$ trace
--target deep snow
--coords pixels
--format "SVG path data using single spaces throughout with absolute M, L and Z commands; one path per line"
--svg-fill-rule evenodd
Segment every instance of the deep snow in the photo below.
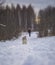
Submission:
M 24 32 L 26 33 L 22 33 L 22 34 L 18 39 L 9 41 L 1 42 L 0 43 L 0 65 L 55 65 L 55 36 L 50 37 L 38 38 L 37 35 L 39 33 L 33 32 L 32 33 L 30 38 L 28 35 L 28 33 Z M 27 44 L 22 44 L 22 37 L 25 36 L 27 37 Z

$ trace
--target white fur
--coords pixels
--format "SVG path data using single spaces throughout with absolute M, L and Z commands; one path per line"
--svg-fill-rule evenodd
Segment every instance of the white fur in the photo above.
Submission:
M 23 44 L 27 44 L 27 39 L 25 35 L 23 38 L 22 36 L 22 42 Z

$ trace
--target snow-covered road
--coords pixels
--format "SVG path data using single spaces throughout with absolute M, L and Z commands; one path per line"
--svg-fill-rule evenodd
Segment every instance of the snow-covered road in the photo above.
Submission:
M 4 42 L 0 42 L 0 65 L 55 65 L 55 37 L 54 36 L 52 37 L 38 38 L 37 37 L 37 33 L 36 32 L 32 32 L 31 37 L 29 37 L 27 33 L 22 33 L 22 34 L 18 39 Z M 22 44 L 22 37 L 25 36 L 27 37 L 27 44 Z

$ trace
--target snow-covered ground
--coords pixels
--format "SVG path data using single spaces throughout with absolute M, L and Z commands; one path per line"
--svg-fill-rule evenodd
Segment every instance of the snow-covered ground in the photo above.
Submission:
M 37 34 L 39 33 L 33 32 L 32 33 L 30 38 L 28 35 L 28 33 L 22 33 L 22 34 L 18 39 L 9 41 L 1 42 L 0 43 L 0 65 L 55 65 L 55 36 L 51 37 L 37 38 Z M 22 37 L 25 36 L 27 37 L 27 44 L 22 44 Z

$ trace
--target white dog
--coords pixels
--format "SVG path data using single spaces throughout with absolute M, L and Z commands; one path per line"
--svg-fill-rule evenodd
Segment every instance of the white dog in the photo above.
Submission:
M 27 39 L 25 35 L 23 38 L 22 36 L 22 42 L 23 44 L 27 44 Z

